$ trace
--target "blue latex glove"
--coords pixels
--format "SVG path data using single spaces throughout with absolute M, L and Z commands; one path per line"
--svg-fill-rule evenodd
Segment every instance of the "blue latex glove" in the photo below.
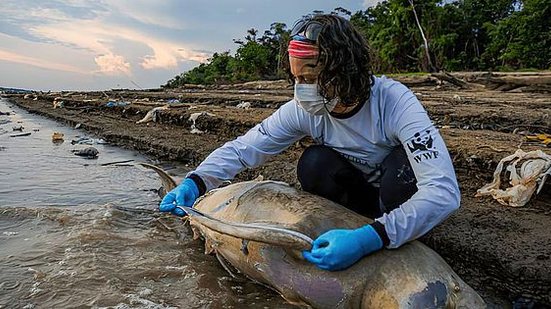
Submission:
M 187 214 L 181 209 L 175 206 L 185 206 L 192 207 L 195 201 L 199 195 L 199 190 L 197 186 L 193 180 L 187 177 L 182 183 L 165 195 L 159 207 L 161 212 L 170 212 L 175 215 L 182 217 Z
M 322 269 L 331 271 L 340 270 L 347 268 L 364 256 L 381 249 L 383 247 L 383 243 L 380 237 L 371 225 L 366 225 L 357 229 L 333 229 L 319 236 L 314 242 L 311 251 L 303 251 L 303 257 L 310 262 Z

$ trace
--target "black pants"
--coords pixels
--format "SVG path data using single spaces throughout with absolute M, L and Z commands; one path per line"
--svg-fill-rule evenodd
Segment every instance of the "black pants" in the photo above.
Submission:
M 365 174 L 355 167 L 346 159 L 334 150 L 326 146 L 316 145 L 307 148 L 299 160 L 297 168 L 297 175 L 303 190 L 321 196 L 338 203 L 358 213 L 371 218 L 380 217 L 384 212 L 388 212 L 404 203 L 417 191 L 416 179 L 403 147 L 398 146 L 382 161 L 380 188 L 375 187 L 368 183 Z

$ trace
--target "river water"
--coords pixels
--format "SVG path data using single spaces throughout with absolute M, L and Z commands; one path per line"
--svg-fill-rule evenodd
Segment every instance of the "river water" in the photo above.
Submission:
M 131 151 L 104 144 L 91 145 L 100 151 L 97 159 L 87 159 L 75 155 L 71 152 L 91 146 L 70 143 L 83 137 L 97 138 L 84 132 L 26 112 L 0 99 L 0 308 L 237 308 L 241 307 L 264 308 L 291 308 L 281 297 L 270 290 L 246 280 L 232 279 L 213 256 L 205 255 L 202 241 L 193 239 L 191 232 L 180 219 L 154 211 L 160 200 L 156 191 L 161 185 L 155 173 L 132 164 L 139 161 L 152 162 L 148 158 Z M 154 162 L 175 175 L 184 175 L 187 168 L 168 162 Z M 52 143 L 52 132 L 64 133 L 64 143 Z M 23 132 L 31 132 L 30 136 L 10 137 L 21 132 L 12 129 L 20 125 L 24 127 Z M 132 160 L 128 163 L 110 164 L 109 163 Z

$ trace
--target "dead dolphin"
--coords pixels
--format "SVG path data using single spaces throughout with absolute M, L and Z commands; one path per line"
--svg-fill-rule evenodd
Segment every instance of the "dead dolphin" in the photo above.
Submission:
M 330 272 L 322 270 L 301 259 L 300 248 L 304 247 L 303 239 L 296 237 L 296 243 L 274 243 L 273 238 L 279 231 L 271 231 L 272 226 L 314 238 L 328 230 L 335 228 L 355 228 L 370 223 L 371 220 L 326 199 L 293 188 L 284 183 L 271 181 L 249 181 L 232 184 L 226 187 L 210 191 L 196 202 L 193 209 L 198 213 L 190 212 L 189 221 L 193 230 L 205 239 L 206 252 L 214 252 L 246 276 L 277 291 L 290 303 L 317 308 L 485 308 L 484 300 L 464 282 L 438 254 L 420 242 L 414 241 L 394 250 L 382 250 L 366 257 L 344 271 Z M 165 190 L 170 190 L 176 186 L 175 180 L 158 168 L 154 168 L 161 177 Z M 243 230 L 251 226 L 259 228 L 270 227 L 249 239 Z M 232 226 L 237 232 L 233 236 L 222 225 Z M 213 220 L 207 223 L 203 216 L 207 216 Z
M 146 123 L 150 121 L 157 122 L 157 121 L 160 117 L 160 112 L 169 108 L 169 105 L 163 105 L 165 106 L 157 107 L 156 107 L 151 110 L 140 120 L 135 123 L 137 124 Z
M 89 159 L 94 159 L 98 157 L 99 152 L 96 148 L 92 147 L 86 147 L 86 148 L 78 150 L 72 150 L 73 154 Z

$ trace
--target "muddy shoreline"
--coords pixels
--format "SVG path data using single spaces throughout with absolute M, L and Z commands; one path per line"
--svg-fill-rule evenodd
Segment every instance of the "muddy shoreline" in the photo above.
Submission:
M 522 208 L 505 207 L 489 198 L 474 198 L 475 191 L 489 181 L 498 161 L 520 147 L 526 151 L 540 149 L 551 155 L 551 149 L 541 145 L 526 142 L 523 133 L 528 132 L 551 133 L 551 94 L 524 92 L 511 93 L 481 89 L 460 90 L 449 85 L 414 84 L 410 85 L 440 129 L 453 158 L 462 192 L 462 208 L 421 240 L 441 254 L 460 276 L 474 288 L 487 294 L 512 301 L 525 298 L 543 305 L 551 305 L 551 234 L 548 229 L 551 224 L 551 181 L 546 184 L 541 193 Z M 42 93 L 31 95 L 3 95 L 13 103 L 27 110 L 73 126 L 77 125 L 115 145 L 135 150 L 162 160 L 175 160 L 186 163 L 192 168 L 202 161 L 210 152 L 226 142 L 244 133 L 292 97 L 292 90 L 283 83 L 274 82 L 208 88 L 202 87 L 188 88 L 171 91 L 130 91 Z M 270 160 L 260 168 L 244 171 L 236 177 L 240 180 L 248 180 L 261 174 L 266 178 L 285 181 L 298 187 L 295 167 L 302 150 L 312 142 L 304 139 Z M 156 121 L 137 124 L 151 109 L 167 105 L 167 100 L 177 100 L 156 114 Z M 206 133 L 198 134 L 190 133 L 193 122 L 189 119 L 192 114 L 206 112 L 197 118 L 195 127 Z M 108 101 L 128 102 L 125 106 L 106 107 Z M 53 101 L 63 101 L 62 108 L 54 108 Z M 251 107 L 246 109 L 236 107 L 243 103 Z

